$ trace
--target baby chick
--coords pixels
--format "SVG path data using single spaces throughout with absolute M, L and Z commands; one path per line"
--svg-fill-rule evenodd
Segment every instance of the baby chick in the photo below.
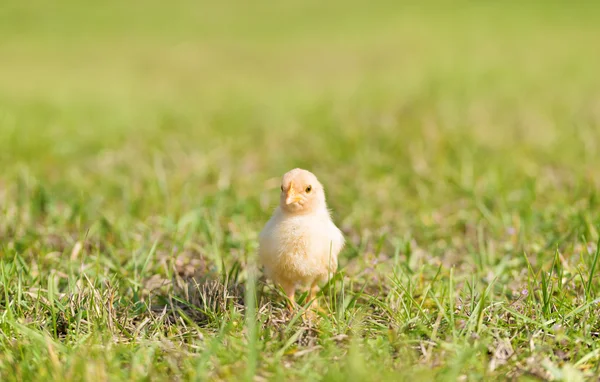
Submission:
M 282 287 L 290 302 L 290 310 L 294 307 L 295 288 L 310 288 L 309 300 L 313 301 L 318 290 L 318 283 L 327 280 L 330 274 L 336 271 L 338 255 L 344 245 L 344 238 L 341 232 L 332 221 L 326 203 L 323 186 L 311 172 L 298 168 L 285 173 L 282 179 L 280 203 L 265 226 L 259 237 L 259 259 L 263 266 L 267 276 Z

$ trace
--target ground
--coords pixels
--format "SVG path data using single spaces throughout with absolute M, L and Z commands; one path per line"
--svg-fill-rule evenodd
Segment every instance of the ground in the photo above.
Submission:
M 600 4 L 434 1 L 417 5 L 394 1 L 212 2 L 186 1 L 3 1 L 0 11 L 0 377 L 1 381 L 53 380 L 339 380 L 586 380 L 598 376 L 600 355 L 599 198 L 600 172 Z M 322 289 L 320 318 L 307 321 L 286 312 L 284 294 L 254 271 L 257 236 L 278 201 L 279 176 L 295 166 L 312 170 L 324 184 L 333 217 L 348 239 L 336 277 Z

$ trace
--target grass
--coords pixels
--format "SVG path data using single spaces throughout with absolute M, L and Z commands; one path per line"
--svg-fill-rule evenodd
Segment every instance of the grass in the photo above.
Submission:
M 0 8 L 0 304 L 0 380 L 381 380 L 592 380 L 600 374 L 599 199 L 600 138 L 599 9 L 594 3 L 571 4 L 432 2 L 418 6 L 407 3 L 358 1 L 208 4 L 190 1 L 104 2 L 93 5 L 64 0 L 57 3 L 7 1 Z M 348 241 L 337 276 L 324 287 L 319 298 L 327 311 L 318 322 L 307 323 L 286 312 L 282 293 L 253 272 L 257 235 L 277 202 L 279 176 L 296 165 L 313 170 L 327 187 L 329 204 Z

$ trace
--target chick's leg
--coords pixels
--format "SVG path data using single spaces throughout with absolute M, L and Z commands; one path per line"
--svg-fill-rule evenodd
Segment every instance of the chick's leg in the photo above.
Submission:
M 318 285 L 316 280 L 311 286 L 309 296 L 309 300 L 311 303 L 311 307 L 316 308 L 320 307 L 319 306 L 318 299 L 317 301 L 316 296 L 319 290 Z
M 295 307 L 295 286 L 292 284 L 282 284 L 282 287 L 287 297 L 288 301 L 288 307 L 290 311 L 293 311 Z

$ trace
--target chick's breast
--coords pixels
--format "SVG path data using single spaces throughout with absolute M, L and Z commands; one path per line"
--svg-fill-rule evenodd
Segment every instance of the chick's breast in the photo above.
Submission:
M 275 213 L 261 234 L 259 241 L 259 258 L 265 268 L 266 274 L 277 283 L 310 284 L 316 281 L 327 279 L 328 275 L 337 269 L 337 257 L 344 244 L 344 240 L 340 231 L 326 215 L 312 216 L 285 216 L 280 213 Z

